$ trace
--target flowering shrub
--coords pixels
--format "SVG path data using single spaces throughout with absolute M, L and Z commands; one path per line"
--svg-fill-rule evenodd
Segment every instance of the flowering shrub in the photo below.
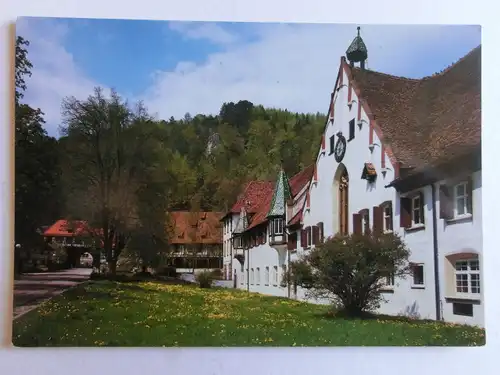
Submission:
M 367 311 L 374 310 L 379 307 L 383 297 L 380 292 L 386 287 L 385 280 L 405 277 L 410 271 L 408 260 L 410 252 L 399 236 L 391 233 L 380 235 L 373 234 L 361 235 L 336 236 L 328 239 L 322 244 L 318 245 L 312 250 L 296 262 L 292 262 L 288 276 L 289 281 L 298 285 L 308 290 L 308 294 L 316 298 L 328 298 L 334 306 L 339 306 L 342 311 L 350 316 L 358 316 Z

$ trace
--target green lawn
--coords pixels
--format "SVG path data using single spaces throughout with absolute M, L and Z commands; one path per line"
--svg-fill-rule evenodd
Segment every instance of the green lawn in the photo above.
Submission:
M 410 321 L 386 318 L 366 320 L 351 320 L 328 317 L 326 307 L 281 298 L 267 297 L 241 291 L 217 289 L 200 289 L 194 286 L 170 285 L 153 282 L 133 283 L 119 283 L 107 281 L 99 281 L 73 289 L 20 318 L 14 324 L 14 345 L 19 346 L 255 346 L 362 346 L 441 345 L 470 346 L 483 345 L 485 341 L 484 331 L 476 328 L 434 322 Z

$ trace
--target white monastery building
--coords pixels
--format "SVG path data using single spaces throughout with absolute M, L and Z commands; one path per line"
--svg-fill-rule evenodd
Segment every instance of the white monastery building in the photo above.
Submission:
M 248 184 L 233 207 L 223 218 L 224 271 L 227 279 L 232 279 L 235 287 L 264 294 L 304 299 L 304 291 L 281 283 L 282 277 L 289 263 L 325 239 L 336 234 L 390 231 L 398 233 L 410 249 L 413 275 L 402 279 L 387 279 L 384 292 L 385 300 L 378 313 L 484 326 L 484 304 L 482 284 L 481 119 L 480 93 L 481 51 L 480 45 L 441 73 L 420 79 L 407 79 L 365 69 L 367 49 L 359 33 L 340 60 L 339 72 L 330 99 L 329 114 L 318 149 L 316 162 L 289 180 L 282 169 L 275 184 L 255 180 Z

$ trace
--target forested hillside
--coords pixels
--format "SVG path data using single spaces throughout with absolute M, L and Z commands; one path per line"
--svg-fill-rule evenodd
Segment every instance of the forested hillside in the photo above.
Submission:
M 321 134 L 326 118 L 319 114 L 298 114 L 279 109 L 272 109 L 256 106 L 247 101 L 223 104 L 218 116 L 206 116 L 202 114 L 191 117 L 188 113 L 182 121 L 162 121 L 158 124 L 165 146 L 177 152 L 178 168 L 174 168 L 178 177 L 178 194 L 172 206 L 181 210 L 198 204 L 205 210 L 226 210 L 236 198 L 243 183 L 253 179 L 276 179 L 276 170 L 282 162 L 284 168 L 289 175 L 295 174 L 304 167 L 313 162 L 317 152 Z M 219 141 L 217 146 L 208 156 L 206 152 L 208 139 L 213 132 L 219 134 Z
M 108 96 L 98 87 L 84 100 L 68 97 L 61 102 L 61 135 L 58 139 L 48 136 L 45 127 L 43 108 L 33 108 L 22 102 L 27 85 L 25 78 L 31 75 L 32 65 L 28 57 L 29 42 L 19 36 L 16 47 L 16 243 L 27 248 L 40 239 L 37 230 L 62 218 L 84 220 L 95 228 L 102 228 L 102 243 L 109 262 L 115 263 L 122 249 L 133 244 L 138 252 L 164 249 L 170 238 L 165 228 L 168 212 L 174 210 L 189 210 L 226 211 L 233 204 L 245 183 L 254 179 L 274 180 L 281 164 L 290 177 L 314 161 L 320 142 L 320 137 L 326 118 L 320 114 L 299 114 L 280 109 L 267 108 L 242 100 L 236 103 L 223 103 L 217 116 L 186 114 L 182 120 L 163 120 L 153 117 L 141 103 L 130 105 L 126 99 L 114 92 Z M 208 152 L 209 143 L 214 147 Z

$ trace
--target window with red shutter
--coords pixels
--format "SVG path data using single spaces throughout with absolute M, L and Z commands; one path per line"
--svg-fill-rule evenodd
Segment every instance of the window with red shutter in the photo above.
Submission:
M 406 197 L 402 197 L 400 200 L 400 226 L 403 228 L 410 228 L 412 223 L 411 214 L 412 203 L 411 199 Z
M 319 243 L 323 243 L 324 241 L 324 226 L 323 222 L 319 222 L 317 225 L 318 229 L 318 239 Z
M 306 230 L 304 229 L 302 229 L 300 233 L 301 235 L 301 246 L 302 248 L 306 248 Z
M 393 230 L 393 218 L 392 201 L 386 201 L 380 205 L 381 211 L 380 216 L 381 214 L 382 220 L 382 231 L 385 232 L 392 232 Z
M 361 217 L 361 233 L 364 234 L 368 234 L 370 231 L 370 222 L 369 211 L 368 209 L 364 209 L 358 212 Z
M 312 229 L 313 228 L 309 227 L 307 229 L 307 246 L 308 248 L 311 247 L 312 241 Z

